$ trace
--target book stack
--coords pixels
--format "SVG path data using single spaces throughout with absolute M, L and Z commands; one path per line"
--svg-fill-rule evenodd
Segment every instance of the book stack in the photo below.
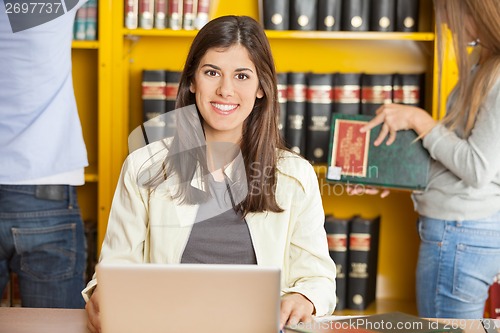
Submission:
M 378 252 L 380 221 L 380 217 L 370 218 L 364 218 L 360 216 L 356 216 L 346 219 L 337 218 L 332 215 L 325 215 L 325 228 L 327 236 L 330 255 L 336 265 L 337 271 L 336 280 L 337 290 L 336 288 L 337 303 L 336 310 L 341 310 L 346 308 L 357 310 L 364 310 L 375 300 L 376 292 L 377 269 L 378 263 Z
M 179 83 L 181 72 L 177 71 L 158 69 L 160 70 L 143 70 L 142 79 L 142 110 L 144 125 L 144 130 L 149 142 L 148 143 L 173 135 L 176 127 L 174 116 L 168 117 L 164 115 L 169 111 L 173 111 L 175 107 Z
M 373 116 L 381 105 L 389 103 L 397 103 L 423 107 L 422 95 L 424 80 L 424 74 L 403 74 L 399 73 L 389 74 L 343 73 L 314 73 L 291 72 L 287 73 L 278 73 L 278 85 L 280 108 L 280 131 L 288 147 L 313 163 L 327 163 L 329 147 L 331 136 L 330 130 L 332 123 L 332 116 L 336 114 Z
M 154 29 L 191 30 L 200 29 L 209 21 L 210 0 L 125 0 L 124 26 L 129 29 L 135 29 L 139 28 L 146 29 Z
M 259 0 L 261 22 L 267 30 L 296 30 L 309 31 L 313 30 L 324 31 L 369 31 L 390 32 L 394 31 L 405 32 L 418 32 L 419 0 L 291 0 Z
M 79 8 L 76 14 L 74 25 L 73 34 L 73 40 L 97 40 L 97 0 L 88 0 L 83 6 Z

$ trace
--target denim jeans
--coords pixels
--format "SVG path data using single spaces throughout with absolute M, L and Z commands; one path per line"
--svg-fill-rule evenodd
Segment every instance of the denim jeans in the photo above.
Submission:
M 84 308 L 84 302 L 80 293 L 84 286 L 84 276 L 86 260 L 86 245 L 83 224 L 77 200 L 75 187 L 64 185 L 0 185 L 0 292 L 3 291 L 9 279 L 10 272 L 17 272 L 22 306 L 29 307 Z
M 452 221 L 439 220 L 420 216 L 418 225 L 418 229 L 421 241 L 416 275 L 417 297 L 417 304 L 419 315 L 423 317 L 462 318 L 470 318 L 474 319 L 483 318 L 484 307 L 488 294 L 488 288 L 493 282 L 494 277 L 500 270 L 500 212 L 490 217 L 478 220 Z

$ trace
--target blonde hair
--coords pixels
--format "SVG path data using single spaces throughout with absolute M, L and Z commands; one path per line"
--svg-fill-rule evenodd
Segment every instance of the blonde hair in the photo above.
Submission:
M 442 122 L 446 126 L 451 129 L 462 128 L 465 137 L 469 136 L 474 126 L 478 112 L 488 93 L 495 83 L 500 73 L 500 1 L 496 0 L 434 0 L 436 13 L 436 21 L 438 32 L 438 60 L 439 72 L 442 73 L 445 36 L 446 32 L 443 28 L 443 24 L 447 25 L 452 34 L 454 48 L 458 70 L 457 97 L 450 106 Z M 477 37 L 481 42 L 473 53 L 480 52 L 480 48 L 485 48 L 490 55 L 479 67 L 475 76 L 471 78 L 471 71 L 474 64 L 474 56 L 469 55 L 467 48 L 467 41 L 466 27 L 464 23 L 468 19 L 472 19 L 476 26 Z M 441 75 L 438 82 L 441 87 Z

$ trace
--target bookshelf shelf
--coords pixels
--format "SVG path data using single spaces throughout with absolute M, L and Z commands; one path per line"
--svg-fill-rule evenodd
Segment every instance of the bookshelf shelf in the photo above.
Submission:
M 123 29 L 123 36 L 146 36 L 169 37 L 189 37 L 194 38 L 198 31 L 196 30 L 183 30 L 161 29 L 143 29 L 140 28 L 136 29 Z
M 72 41 L 72 48 L 75 49 L 99 49 L 99 42 L 97 41 L 79 41 L 76 40 Z
M 266 33 L 270 40 L 276 39 L 299 40 L 303 39 L 322 40 L 368 40 L 372 41 L 377 40 L 381 41 L 390 40 L 430 41 L 434 41 L 435 37 L 434 33 L 426 32 L 413 33 L 395 32 L 356 32 L 338 31 L 334 32 L 320 31 L 279 31 L 267 30 Z
M 91 165 L 89 167 L 85 168 L 85 173 L 84 178 L 86 183 L 97 183 L 99 178 L 97 170 L 97 169 L 91 162 Z
M 434 33 L 428 32 L 411 33 L 399 32 L 356 32 L 338 31 L 334 32 L 322 31 L 279 31 L 267 30 L 266 34 L 270 40 L 276 39 L 297 40 L 370 40 L 399 40 L 422 41 L 434 41 L 435 37 Z M 123 35 L 128 36 L 146 36 L 169 37 L 193 37 L 197 34 L 197 30 L 183 30 L 161 29 L 123 29 Z

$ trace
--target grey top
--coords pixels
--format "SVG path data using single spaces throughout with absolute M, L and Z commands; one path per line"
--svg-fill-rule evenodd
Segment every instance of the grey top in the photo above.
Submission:
M 439 124 L 432 129 L 423 139 L 423 145 L 429 152 L 432 158 L 428 185 L 424 193 L 417 193 L 413 195 L 415 207 L 419 214 L 429 217 L 438 219 L 459 221 L 489 217 L 500 210 L 500 78 L 499 78 L 480 109 L 473 129 L 468 139 L 463 139 L 463 131 L 451 131 Z M 448 105 L 457 95 L 453 91 L 449 98 Z
M 249 230 L 246 222 L 242 215 L 234 210 L 231 197 L 227 187 L 226 182 L 217 182 L 211 177 L 209 177 L 209 186 L 212 196 L 210 200 L 200 205 L 192 230 L 181 259 L 181 263 L 229 264 L 256 264 L 257 262 Z

